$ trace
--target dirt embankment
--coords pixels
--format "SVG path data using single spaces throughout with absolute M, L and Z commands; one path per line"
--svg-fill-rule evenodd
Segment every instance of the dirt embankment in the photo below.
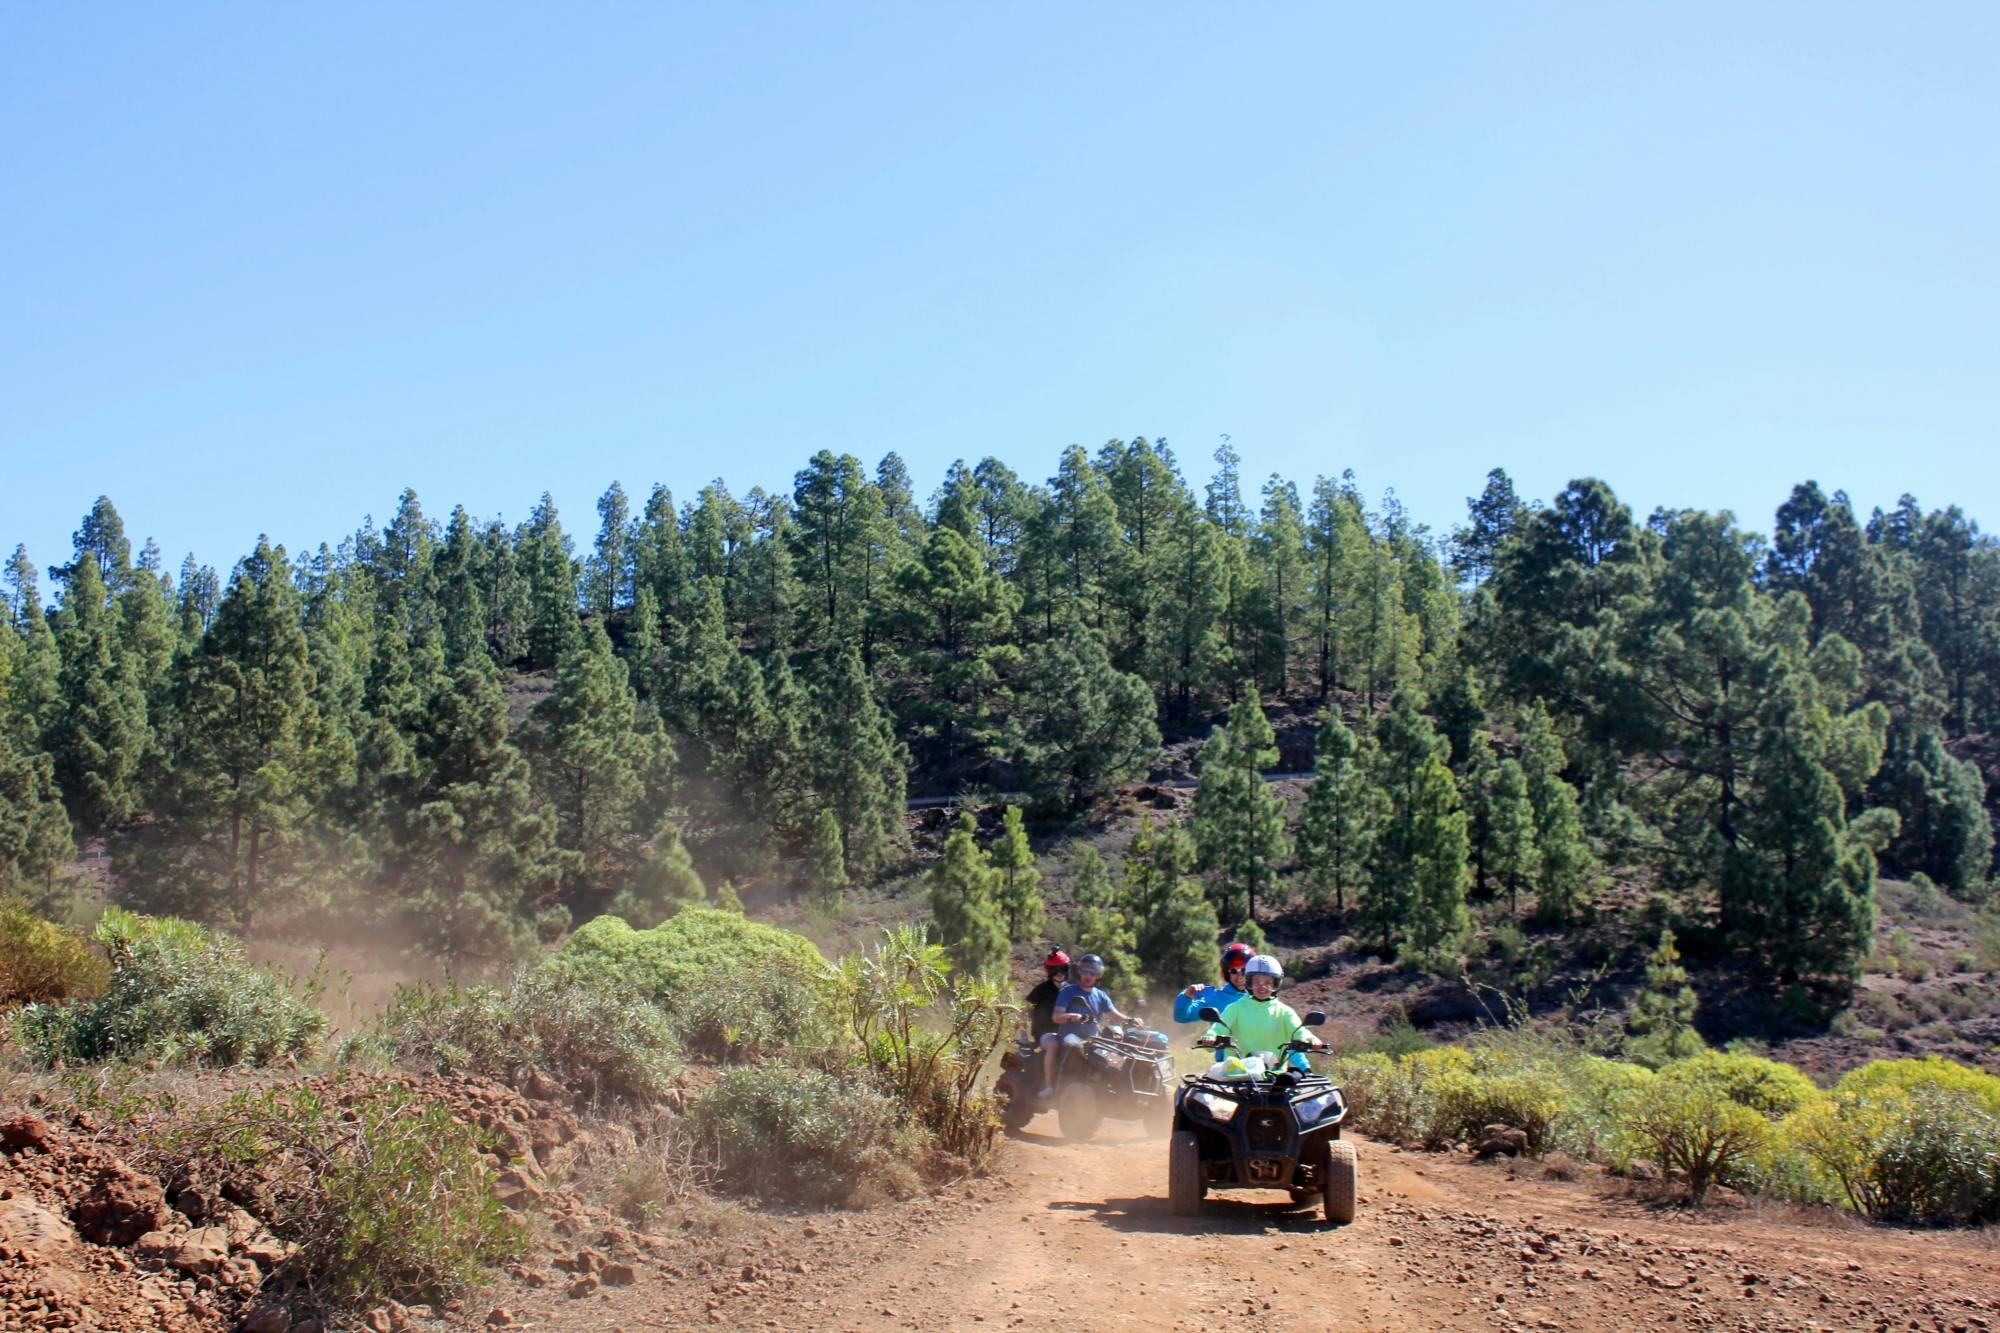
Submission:
M 448 1307 L 381 1307 L 346 1325 L 378 1330 L 526 1328 L 604 1333 L 703 1327 L 871 1330 L 1214 1330 L 1246 1316 L 1265 1328 L 1565 1330 L 1583 1329 L 1974 1330 L 2000 1327 L 2000 1246 L 1992 1235 L 1912 1232 L 1732 1198 L 1694 1215 L 1586 1168 L 1413 1153 L 1362 1142 L 1362 1210 L 1354 1225 L 1333 1229 L 1273 1193 L 1216 1192 L 1196 1220 L 1173 1218 L 1164 1199 L 1164 1142 L 1112 1125 L 1093 1144 L 1068 1145 L 1032 1132 L 1004 1145 L 991 1175 L 963 1180 L 926 1199 L 864 1211 L 783 1215 L 712 1204 L 662 1208 L 643 1226 L 614 1216 L 583 1185 L 628 1170 L 630 1147 L 611 1126 L 586 1134 L 560 1106 L 495 1085 L 422 1079 L 413 1087 L 496 1129 L 509 1202 L 531 1221 L 533 1246 L 474 1299 Z M 282 1321 L 261 1281 L 284 1251 L 230 1198 L 180 1194 L 120 1161 L 121 1131 L 84 1124 L 13 1120 L 0 1169 L 0 1329 L 209 1330 L 311 1328 L 296 1305 Z

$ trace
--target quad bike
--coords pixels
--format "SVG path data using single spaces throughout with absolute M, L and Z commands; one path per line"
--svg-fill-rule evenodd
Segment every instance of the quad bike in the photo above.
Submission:
M 1002 1055 L 1002 1071 L 994 1086 L 1003 1125 L 1016 1131 L 1026 1126 L 1038 1112 L 1054 1108 L 1063 1138 L 1076 1143 L 1092 1138 L 1104 1118 L 1139 1119 L 1164 1129 L 1172 1113 L 1173 1061 L 1165 1034 L 1135 1024 L 1128 1026 L 1109 1025 L 1078 1047 L 1062 1046 L 1057 1066 L 1054 1097 L 1045 1103 L 1036 1094 L 1042 1068 L 1040 1049 L 1032 1039 L 1018 1038 Z
M 1195 1217 L 1209 1188 L 1267 1188 L 1288 1190 L 1297 1204 L 1320 1197 L 1327 1223 L 1346 1224 L 1354 1219 L 1357 1197 L 1357 1163 L 1353 1145 L 1339 1137 L 1347 1109 L 1343 1093 L 1322 1074 L 1292 1069 L 1281 1061 L 1289 1052 L 1310 1050 L 1310 1042 L 1295 1039 L 1269 1058 L 1270 1071 L 1262 1069 L 1263 1060 L 1233 1062 L 1238 1077 L 1227 1077 L 1221 1064 L 1204 1073 L 1186 1075 L 1175 1098 L 1168 1168 L 1169 1203 L 1174 1216 Z M 1308 1013 L 1302 1027 L 1317 1027 L 1326 1021 L 1323 1012 Z M 1204 1006 L 1199 1017 L 1213 1024 L 1222 1020 L 1215 1008 Z M 1230 1049 L 1234 1042 L 1227 1036 L 1212 1039 L 1215 1046 Z

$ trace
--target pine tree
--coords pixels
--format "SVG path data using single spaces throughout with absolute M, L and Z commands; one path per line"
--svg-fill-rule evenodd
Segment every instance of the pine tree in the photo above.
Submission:
M 555 691 L 535 708 L 532 747 L 539 790 L 556 811 L 559 845 L 580 858 L 580 874 L 571 894 L 598 892 L 622 880 L 643 857 L 642 844 L 653 831 L 667 787 L 674 751 L 663 733 L 642 723 L 624 665 L 614 654 L 601 622 L 593 620 L 557 662 Z
M 53 727 L 61 698 L 61 653 L 40 601 L 37 572 L 24 546 L 17 546 L 9 561 L 5 576 L 8 622 L 20 652 L 11 666 L 0 720 L 23 753 L 39 753 L 44 749 L 43 737 Z
M 1847 821 L 1845 793 L 1826 760 L 1839 742 L 1840 724 L 1822 704 L 1814 676 L 1779 653 L 1759 711 L 1757 751 L 1751 764 L 1737 838 L 1724 855 L 1720 884 L 1724 926 L 1758 963 L 1786 982 L 1820 979 L 1842 984 L 1857 979 L 1873 933 L 1876 854 L 1885 838 L 1876 819 Z
M 1022 812 L 1019 806 L 1008 806 L 1005 812 L 1001 832 L 987 851 L 989 860 L 999 878 L 998 897 L 1010 940 L 1017 941 L 1032 938 L 1041 930 L 1044 922 L 1044 904 L 1040 889 L 1040 877 L 1025 830 Z
M 968 975 L 983 978 L 997 976 L 1005 967 L 1010 945 L 996 892 L 996 876 L 975 840 L 976 824 L 969 812 L 963 815 L 946 840 L 941 860 L 926 873 L 932 913 L 942 940 L 957 966 Z
M 1689 984 L 1671 928 L 1663 928 L 1658 943 L 1648 958 L 1645 987 L 1634 997 L 1627 1019 L 1640 1040 L 1629 1043 L 1628 1049 L 1644 1063 L 1655 1068 L 1701 1051 L 1703 1043 L 1693 1028 L 1698 998 Z
M 1346 912 L 1349 892 L 1358 891 L 1366 879 L 1373 843 L 1386 813 L 1384 795 L 1371 784 L 1372 757 L 1367 746 L 1336 715 L 1328 713 L 1316 739 L 1316 775 L 1307 792 L 1297 837 L 1298 856 L 1314 905 L 1324 905 L 1330 896 L 1337 911 Z
M 1571 920 L 1588 905 L 1591 885 L 1596 875 L 1596 859 L 1583 828 L 1576 792 L 1563 778 L 1564 747 L 1545 708 L 1539 699 L 1522 712 L 1519 726 L 1522 750 L 1520 759 L 1534 816 L 1533 843 L 1540 863 L 1536 915 L 1543 920 L 1558 923 Z
M 160 774 L 150 794 L 151 822 L 127 828 L 112 845 L 116 885 L 120 898 L 139 908 L 223 922 L 249 932 L 259 912 L 306 888 L 308 816 L 321 768 L 321 720 L 313 698 L 315 680 L 286 552 L 261 537 L 254 552 L 239 562 L 208 632 L 182 670 L 177 692 L 181 739 L 174 769 Z
M 1468 523 L 1455 531 L 1452 538 L 1453 566 L 1460 579 L 1476 584 L 1483 582 L 1491 575 L 1507 542 L 1513 537 L 1526 516 L 1527 508 L 1518 498 L 1512 480 L 1503 469 L 1495 468 L 1488 473 L 1485 487 L 1480 495 L 1467 499 Z
M 1007 734 L 1007 746 L 1023 771 L 1024 783 L 1040 802 L 1073 811 L 1116 786 L 1142 775 L 1158 754 L 1160 738 L 1150 690 L 1140 678 L 1115 670 L 1098 638 L 1080 625 L 1072 625 L 1062 637 L 1037 649 L 1024 673 Z
M 1073 957 L 1095 952 L 1106 964 L 1101 983 L 1115 996 L 1124 996 L 1126 1007 L 1141 1002 L 1148 987 L 1138 956 L 1135 924 L 1097 849 L 1086 843 L 1076 857 L 1069 887 L 1076 908 L 1069 921 Z
M 838 820 L 850 871 L 859 876 L 869 876 L 886 862 L 900 840 L 906 788 L 906 759 L 885 716 L 877 706 L 857 646 L 850 645 L 838 653 L 828 678 L 816 694 L 816 713 L 810 735 L 815 750 L 814 787 Z
M 580 868 L 580 858 L 558 851 L 554 810 L 536 796 L 528 762 L 508 738 L 507 699 L 497 679 L 481 666 L 466 666 L 436 684 L 409 751 L 415 775 L 406 801 L 386 810 L 385 890 L 406 908 L 420 942 L 446 956 L 501 957 L 523 951 L 534 942 L 527 925 L 535 904 L 554 897 L 567 877 Z
M 624 880 L 609 910 L 638 929 L 650 929 L 685 908 L 703 904 L 707 897 L 706 889 L 674 824 L 665 821 L 654 835 L 642 858 Z
M 1410 892 L 1406 934 L 1411 958 L 1434 972 L 1447 965 L 1470 930 L 1465 901 L 1467 842 L 1466 815 L 1459 805 L 1455 784 L 1441 754 L 1432 754 L 1419 767 L 1412 808 L 1407 811 Z
M 1256 920 L 1258 891 L 1273 882 L 1275 866 L 1291 853 L 1284 835 L 1285 809 L 1282 797 L 1261 779 L 1261 771 L 1277 761 L 1275 737 L 1253 685 L 1229 712 L 1228 721 L 1203 748 L 1201 776 L 1194 800 L 1194 837 L 1203 868 L 1216 872 L 1220 914 L 1232 916 L 1240 894 L 1248 920 Z
M 887 620 L 915 686 L 905 694 L 901 712 L 921 751 L 928 751 L 938 766 L 948 770 L 963 756 L 981 753 L 999 739 L 998 719 L 1008 712 L 1008 696 L 1002 682 L 1016 670 L 1020 655 L 1009 641 L 1017 599 L 999 576 L 986 569 L 976 549 L 955 531 L 947 527 L 932 531 L 919 556 L 903 566 L 896 576 L 897 607 Z
M 551 496 L 545 492 L 516 538 L 515 549 L 525 582 L 525 646 L 530 663 L 537 667 L 553 667 L 580 643 L 577 575 L 569 538 L 564 533 Z
M 63 663 L 58 680 L 60 704 L 46 740 L 74 827 L 86 837 L 111 831 L 133 814 L 138 801 L 137 774 L 148 740 L 145 694 L 132 662 L 122 650 L 107 588 L 100 577 L 96 554 L 85 549 L 68 569 L 64 600 L 54 628 Z
M 1486 794 L 1488 851 L 1487 867 L 1496 880 L 1506 888 L 1510 914 L 1518 913 L 1518 896 L 1521 885 L 1539 878 L 1542 863 L 1535 830 L 1535 810 L 1530 796 L 1528 779 L 1520 761 L 1510 758 L 1500 762 Z M 1560 815 L 1554 822 L 1560 832 L 1564 822 Z
M 840 900 L 849 881 L 839 823 L 831 809 L 821 809 L 813 822 L 807 849 L 806 884 L 811 895 L 820 903 L 833 903 Z
M 1126 863 L 1126 879 L 1132 890 L 1133 912 L 1137 919 L 1137 954 L 1146 975 L 1175 986 L 1207 975 L 1212 970 L 1220 929 L 1215 910 L 1198 883 L 1189 877 L 1197 859 L 1192 840 L 1176 825 L 1157 832 L 1145 817 L 1130 846 Z
M 630 604 L 633 593 L 634 563 L 633 556 L 634 532 L 627 495 L 615 480 L 597 502 L 600 525 L 591 556 L 587 562 L 583 584 L 584 605 L 600 616 L 608 616 L 613 610 Z
M 19 893 L 51 897 L 57 872 L 74 854 L 71 826 L 56 787 L 52 760 L 44 753 L 25 753 L 0 729 L 0 898 Z
M 491 663 L 487 640 L 488 619 L 481 587 L 481 562 L 484 552 L 467 511 L 461 506 L 454 509 L 444 539 L 433 561 L 437 584 L 437 607 L 445 666 L 453 672 L 467 665 L 479 666 Z

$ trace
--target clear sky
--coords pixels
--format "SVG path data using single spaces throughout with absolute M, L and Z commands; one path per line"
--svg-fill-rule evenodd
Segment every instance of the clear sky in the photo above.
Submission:
M 994 454 L 1040 480 L 1066 444 L 1165 435 L 1198 488 L 1220 434 L 1232 435 L 1250 478 L 1354 470 L 1371 496 L 1393 486 L 1416 518 L 1446 530 L 1495 464 L 1533 498 L 1595 473 L 1633 504 L 1729 508 L 1760 528 L 1795 480 L 1848 488 L 1862 512 L 1906 492 L 2000 522 L 2000 7 L 1991 4 L 1443 5 L 1015 3 L 43 4 L 0 5 L 0 537 L 53 564 L 94 496 L 110 493 L 134 535 L 226 567 L 264 530 L 295 547 L 336 539 L 414 485 L 430 512 L 522 517 L 545 488 L 584 543 L 606 484 L 785 488 L 811 451 L 902 452 L 926 496 L 952 458 Z

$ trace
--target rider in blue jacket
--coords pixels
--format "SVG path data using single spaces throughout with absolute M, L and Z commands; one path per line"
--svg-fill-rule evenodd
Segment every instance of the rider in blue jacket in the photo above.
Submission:
M 1173 1016 L 1177 1023 L 1194 1023 L 1199 1021 L 1199 1010 L 1204 1006 L 1212 1006 L 1220 1012 L 1248 993 L 1244 981 L 1244 970 L 1255 952 L 1245 943 L 1232 942 L 1224 947 L 1221 957 L 1222 984 L 1214 986 L 1190 985 L 1175 998 Z

